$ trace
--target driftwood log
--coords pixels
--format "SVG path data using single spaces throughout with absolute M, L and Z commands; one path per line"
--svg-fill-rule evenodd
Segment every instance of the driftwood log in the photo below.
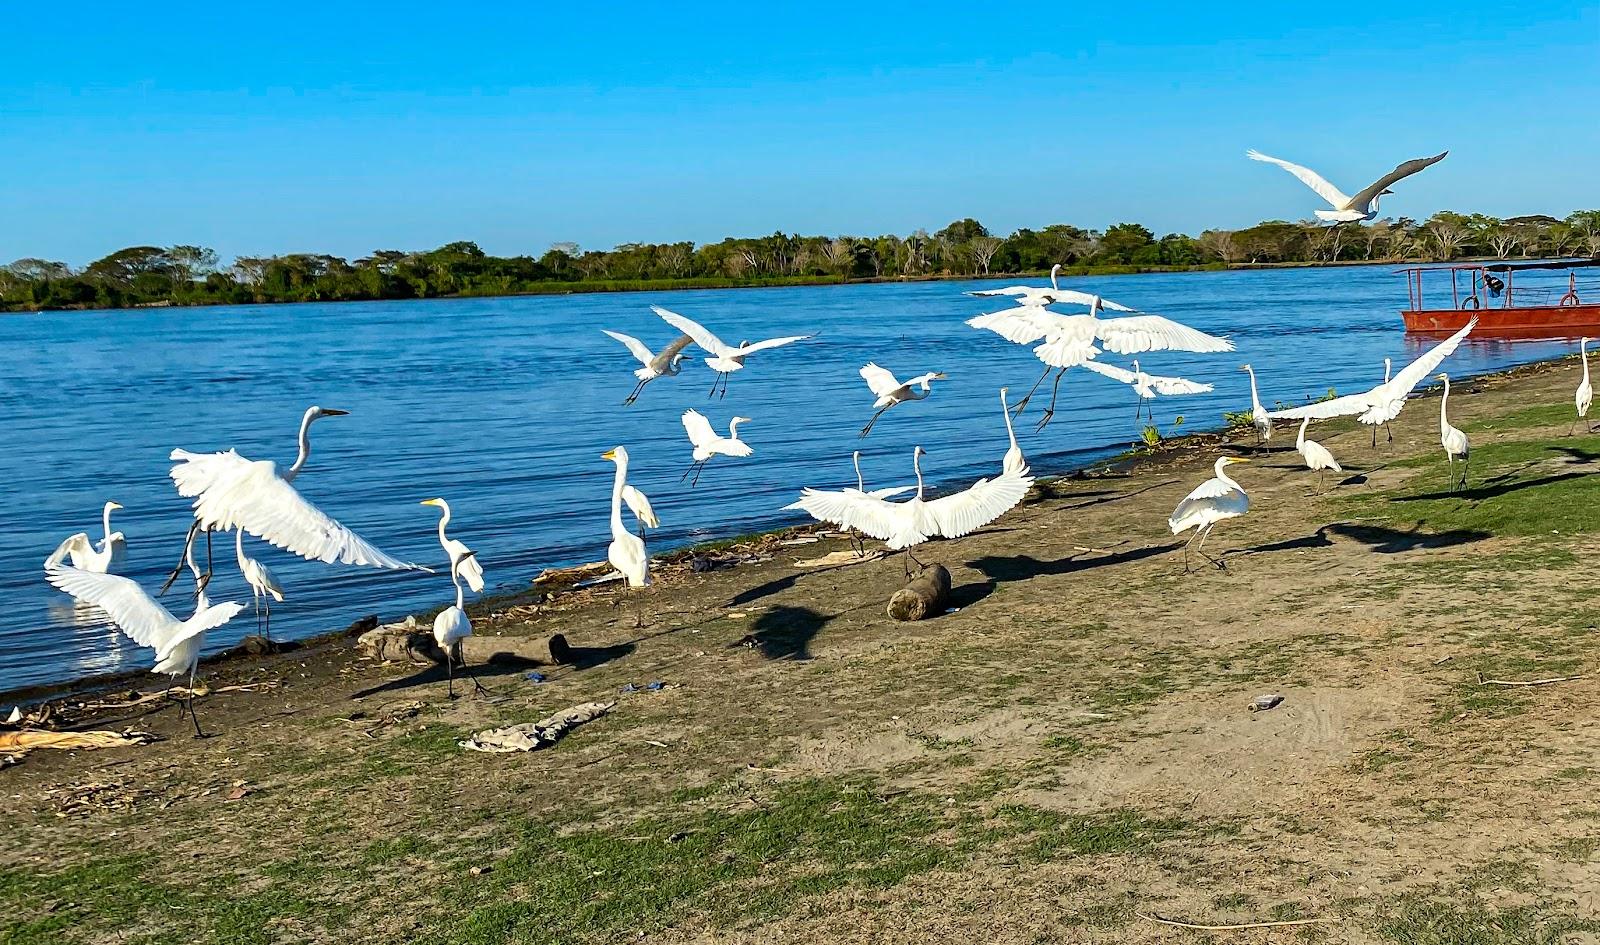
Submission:
M 470 637 L 463 641 L 464 653 L 469 662 L 480 660 L 498 665 L 519 666 L 544 666 L 570 664 L 576 660 L 572 648 L 562 633 L 554 633 L 530 638 Z
M 939 564 L 933 564 L 925 569 L 904 587 L 893 594 L 888 603 L 887 612 L 890 617 L 898 621 L 915 621 L 942 614 L 948 609 L 951 584 L 951 578 L 947 569 Z

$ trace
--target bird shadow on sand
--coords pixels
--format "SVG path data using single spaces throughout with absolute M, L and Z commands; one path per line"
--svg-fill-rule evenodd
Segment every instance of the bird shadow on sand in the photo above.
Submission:
M 1346 523 L 1334 523 L 1323 528 L 1336 535 L 1368 545 L 1371 551 L 1384 554 L 1393 554 L 1422 549 L 1433 549 L 1457 546 L 1483 540 L 1493 536 L 1490 532 L 1474 529 L 1458 529 L 1442 532 L 1423 532 L 1418 524 L 1406 530 Z
M 1150 484 L 1133 491 L 1104 490 L 1066 494 L 1062 498 L 1095 497 L 1083 502 L 1077 502 L 1051 511 L 1057 513 L 1075 511 L 1106 503 L 1133 498 L 1147 492 L 1182 482 L 1175 478 Z
M 1520 491 L 1587 477 L 1593 474 L 1581 472 L 1570 472 L 1517 481 L 1513 479 L 1515 472 L 1484 481 L 1480 486 L 1453 490 L 1445 489 L 1409 496 L 1391 498 L 1391 502 L 1400 503 L 1446 499 L 1452 498 L 1476 501 L 1494 498 Z
M 358 700 L 377 695 L 405 690 L 417 686 L 436 684 L 442 689 L 448 686 L 447 671 L 443 664 L 431 664 L 409 675 L 388 681 L 351 694 L 351 700 Z M 455 687 L 459 697 L 472 692 L 472 677 L 476 677 L 486 685 L 492 680 L 507 676 L 517 675 L 525 671 L 525 666 L 495 659 L 496 653 L 488 661 L 471 664 L 465 668 L 457 667 L 455 674 Z
M 1567 462 L 1571 464 L 1586 464 L 1600 461 L 1600 451 L 1593 451 L 1571 446 L 1553 446 L 1548 448 L 1550 451 L 1561 453 L 1567 457 Z
M 772 660 L 808 660 L 812 658 L 809 647 L 812 640 L 832 618 L 810 607 L 780 605 L 765 612 L 754 622 L 751 632 L 739 640 L 729 644 L 729 648 L 744 646 L 758 650 L 763 657 Z
M 1045 575 L 1062 575 L 1141 560 L 1174 551 L 1182 547 L 1182 543 L 1175 542 L 1163 545 L 1145 547 L 1091 557 L 1084 556 L 1092 553 L 1081 553 L 1053 561 L 1042 561 L 1029 555 L 1007 556 L 986 556 L 967 563 L 983 574 L 992 582 L 1017 581 Z
M 1310 535 L 1226 551 L 1225 556 L 1267 554 L 1277 552 L 1332 546 L 1333 542 L 1327 535 L 1331 527 L 1323 526 Z

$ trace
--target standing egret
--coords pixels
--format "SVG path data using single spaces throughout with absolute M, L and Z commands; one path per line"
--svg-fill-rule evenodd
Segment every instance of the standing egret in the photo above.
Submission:
M 1352 196 L 1347 196 L 1318 174 L 1308 168 L 1251 150 L 1246 153 L 1250 159 L 1275 164 L 1294 175 L 1331 205 L 1331 210 L 1315 209 L 1314 214 L 1318 219 L 1336 224 L 1369 221 L 1378 216 L 1380 196 L 1391 194 L 1389 186 L 1430 166 L 1446 157 L 1449 151 L 1430 157 L 1411 160 L 1401 164 L 1378 180 Z
M 689 335 L 683 334 L 665 347 L 660 353 L 654 353 L 638 339 L 626 334 L 602 328 L 603 333 L 626 346 L 630 352 L 643 366 L 633 372 L 638 382 L 628 397 L 623 401 L 623 405 L 630 405 L 636 401 L 644 388 L 649 382 L 660 377 L 678 375 L 681 370 L 681 363 L 685 357 L 684 350 L 693 340 Z
M 1374 426 L 1391 421 L 1401 412 L 1411 391 L 1448 356 L 1455 351 L 1477 324 L 1475 316 L 1461 329 L 1399 371 L 1393 379 L 1364 392 L 1270 413 L 1272 419 L 1324 419 L 1355 414 L 1359 422 Z
M 1468 439 L 1465 433 L 1448 422 L 1447 405 L 1450 392 L 1450 380 L 1447 373 L 1440 373 L 1437 377 L 1444 383 L 1440 409 L 1440 420 L 1441 442 L 1449 462 L 1450 482 L 1450 490 L 1455 491 L 1458 481 L 1454 476 L 1455 464 L 1458 459 L 1462 464 L 1462 474 L 1458 483 L 1463 490 L 1467 487 L 1470 456 L 1470 448 Z
M 649 559 L 643 538 L 630 532 L 623 522 L 621 510 L 627 485 L 629 455 L 625 447 L 619 446 L 602 454 L 602 458 L 613 462 L 616 467 L 611 508 L 611 522 L 612 540 L 608 548 L 607 558 L 611 565 L 625 577 L 629 587 L 640 588 L 650 586 Z
M 270 645 L 270 606 L 273 598 L 282 603 L 285 599 L 282 587 L 267 567 L 257 560 L 246 556 L 243 543 L 244 533 L 242 529 L 236 529 L 236 557 L 238 566 L 252 591 L 257 619 L 257 632 Z M 263 603 L 265 607 L 265 616 L 263 621 Z
M 1153 375 L 1143 372 L 1137 359 L 1132 361 L 1132 371 L 1112 365 L 1095 362 L 1086 362 L 1082 367 L 1093 372 L 1131 386 L 1137 395 L 1135 420 L 1139 418 L 1141 408 L 1150 409 L 1150 422 L 1154 424 L 1153 407 L 1147 407 L 1157 395 L 1172 396 L 1208 393 L 1214 389 L 1213 385 L 1190 381 L 1184 378 Z
M 468 551 L 459 558 L 452 559 L 450 567 L 451 576 L 456 594 L 455 603 L 441 611 L 435 618 L 433 629 L 434 638 L 446 657 L 448 697 L 452 699 L 456 698 L 453 688 L 453 669 L 457 663 L 466 668 L 462 645 L 463 640 L 473 634 L 470 619 L 464 610 L 464 589 L 460 579 L 460 564 L 470 560 L 477 553 Z M 480 693 L 488 693 L 474 673 L 471 677 L 476 691 Z
M 1263 406 L 1258 396 L 1256 376 L 1251 365 L 1245 364 L 1240 369 L 1249 374 L 1250 380 L 1252 408 L 1251 413 L 1251 422 L 1257 432 L 1258 444 L 1264 444 L 1271 439 L 1272 425 L 1271 417 Z
M 736 416 L 730 420 L 728 436 L 724 437 L 716 433 L 706 417 L 691 408 L 684 413 L 682 421 L 693 448 L 693 462 L 680 481 L 693 471 L 694 477 L 691 486 L 696 485 L 705 465 L 715 455 L 724 455 L 732 457 L 746 457 L 752 455 L 753 449 L 746 443 L 738 438 L 737 431 L 738 424 L 750 422 L 748 418 Z
M 813 336 L 790 336 L 751 343 L 743 341 L 736 347 L 728 345 L 701 325 L 683 316 L 657 306 L 652 306 L 652 310 L 670 325 L 692 338 L 695 344 L 712 356 L 704 360 L 718 375 L 710 394 L 715 396 L 719 381 L 722 387 L 722 396 L 726 394 L 728 379 L 731 373 L 743 369 L 745 357 L 758 351 L 776 348 L 807 339 Z
M 1190 528 L 1197 529 L 1184 547 L 1185 574 L 1189 571 L 1189 552 L 1198 537 L 1199 545 L 1193 550 L 1221 570 L 1227 570 L 1223 560 L 1204 555 L 1203 545 L 1217 522 L 1245 515 L 1249 508 L 1249 499 L 1243 488 L 1223 471 L 1228 465 L 1249 462 L 1243 458 L 1223 456 L 1217 459 L 1214 466 L 1214 477 L 1205 481 L 1180 502 L 1168 520 L 1169 528 L 1174 536 Z
M 310 454 L 309 430 L 312 423 L 321 417 L 346 415 L 346 411 L 312 406 L 306 410 L 299 428 L 297 461 L 282 473 L 273 461 L 250 461 L 231 449 L 220 453 L 195 453 L 181 449 L 172 450 L 170 458 L 178 463 L 169 472 L 181 496 L 194 498 L 195 523 L 191 527 L 191 535 L 200 528 L 208 533 L 238 528 L 306 559 L 396 569 L 430 570 L 388 556 L 305 499 L 291 484 L 303 469 Z
M 1384 429 L 1389 442 L 1393 441 L 1392 427 L 1386 422 L 1378 424 L 1372 426 L 1372 448 L 1376 449 L 1376 443 L 1378 428 L 1381 425 Z M 1384 384 L 1388 384 L 1391 380 L 1392 376 L 1392 360 L 1386 356 L 1384 359 Z
M 1576 390 L 1575 395 L 1576 418 L 1572 426 L 1569 426 L 1569 437 L 1578 423 L 1584 421 L 1593 399 L 1593 389 L 1591 385 L 1586 346 L 1589 339 L 1585 337 L 1580 340 L 1580 356 L 1582 363 L 1582 378 Z
M 211 606 L 203 594 L 207 576 L 197 574 L 197 604 L 193 616 L 180 621 L 132 580 L 118 575 L 85 571 L 63 566 L 47 570 L 47 580 L 54 586 L 83 602 L 101 607 L 123 633 L 140 645 L 156 650 L 156 663 L 151 671 L 175 678 L 185 673 L 190 674 L 189 709 L 197 737 L 203 736 L 194 709 L 194 676 L 197 669 L 201 634 L 225 624 L 241 611 L 244 605 L 232 601 Z
M 865 489 L 864 481 L 859 464 L 860 451 L 855 449 L 852 453 L 853 465 L 857 480 L 856 492 L 879 499 L 888 499 L 910 491 L 913 487 L 908 486 L 883 488 L 869 491 Z M 856 530 L 846 527 L 845 531 L 849 538 L 853 550 L 859 556 L 865 556 L 865 546 L 860 534 Z M 792 510 L 807 511 L 806 500 L 803 498 L 782 508 L 787 511 Z
M 1003 387 L 999 390 L 1008 437 L 1009 445 L 1003 459 L 1002 469 L 1004 474 L 1019 476 L 1025 476 L 1029 474 L 1029 469 L 1019 445 L 1013 429 L 1011 412 L 1007 400 L 1008 388 Z
M 79 532 L 65 539 L 45 561 L 45 568 L 50 569 L 69 559 L 73 568 L 96 573 L 107 573 L 120 563 L 125 553 L 126 543 L 123 533 L 111 530 L 111 511 L 124 508 L 116 501 L 107 501 L 102 510 L 103 537 L 97 547 L 90 539 L 87 533 Z
M 1317 485 L 1318 493 L 1322 491 L 1323 479 L 1327 470 L 1342 472 L 1342 468 L 1329 451 L 1319 443 L 1306 438 L 1306 431 L 1311 418 L 1306 416 L 1302 421 L 1296 440 L 1296 449 L 1302 456 L 1308 469 L 1319 472 Z
M 469 557 L 470 551 L 466 545 L 459 540 L 447 537 L 446 528 L 451 520 L 452 512 L 447 502 L 442 498 L 431 498 L 423 501 L 419 504 L 438 507 L 442 512 L 438 525 L 438 539 L 450 562 L 458 564 L 460 574 L 474 593 L 480 593 L 484 590 L 485 584 L 481 564 L 476 557 Z
M 870 362 L 859 370 L 860 375 L 876 398 L 874 405 L 876 411 L 860 432 L 861 437 L 866 436 L 879 417 L 890 408 L 906 401 L 926 399 L 930 395 L 932 381 L 946 379 L 946 374 L 939 372 L 931 372 L 916 376 L 901 384 L 889 370 Z

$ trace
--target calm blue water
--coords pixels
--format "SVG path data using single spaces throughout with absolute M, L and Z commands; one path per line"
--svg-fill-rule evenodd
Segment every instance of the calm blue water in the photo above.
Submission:
M 1028 350 L 961 323 L 997 303 L 960 294 L 975 284 L 921 283 L 473 300 L 59 313 L 0 317 L 0 402 L 5 432 L 0 468 L 5 525 L 0 531 L 0 690 L 150 664 L 150 656 L 44 583 L 40 562 L 69 533 L 100 535 L 99 509 L 111 497 L 128 507 L 113 522 L 130 540 L 123 572 L 153 589 L 175 562 L 190 515 L 166 476 L 170 449 L 236 449 L 249 458 L 292 462 L 298 418 L 312 402 L 351 411 L 314 425 L 312 462 L 295 485 L 324 509 L 393 555 L 442 567 L 434 510 L 418 500 L 442 494 L 454 507 L 453 533 L 478 551 L 491 587 L 520 588 L 544 568 L 604 558 L 613 467 L 599 454 L 621 443 L 633 454 L 631 480 L 650 495 L 665 526 L 650 538 L 654 549 L 797 521 L 779 510 L 804 485 L 831 486 L 853 481 L 848 457 L 873 400 L 855 371 L 871 358 L 903 377 L 937 369 L 952 375 L 926 402 L 903 405 L 887 413 L 862 446 L 869 485 L 906 484 L 912 445 L 924 444 L 929 483 L 959 485 L 996 469 L 1006 446 L 996 389 L 1025 392 L 1042 368 Z M 1145 369 L 1216 383 L 1216 394 L 1157 402 L 1163 425 L 1182 412 L 1187 430 L 1219 426 L 1222 412 L 1247 406 L 1246 359 L 1256 366 L 1267 402 L 1364 389 L 1381 380 L 1381 357 L 1408 359 L 1427 346 L 1399 330 L 1405 282 L 1384 266 L 1074 279 L 1070 284 L 1235 339 L 1236 355 L 1150 354 Z M 369 612 L 391 619 L 442 603 L 452 592 L 448 577 L 307 563 L 250 538 L 248 549 L 275 570 L 289 597 L 274 609 L 274 635 L 306 635 L 337 628 Z M 635 363 L 600 327 L 633 333 L 655 348 L 674 335 L 647 307 L 654 302 L 698 319 L 729 341 L 813 332 L 816 340 L 753 356 L 722 401 L 706 401 L 712 377 L 697 355 L 680 377 L 658 380 L 633 407 L 622 407 Z M 1124 447 L 1137 436 L 1131 390 L 1102 377 L 1069 373 L 1056 421 L 1040 435 L 1019 424 L 1023 449 L 1037 471 L 1065 470 Z M 698 407 L 721 430 L 735 412 L 753 419 L 740 433 L 757 451 L 749 460 L 715 459 L 695 490 L 678 483 L 690 452 L 679 418 L 685 408 Z M 1465 345 L 1447 366 L 1463 376 L 1562 354 L 1575 343 L 1521 342 Z M 219 538 L 212 600 L 251 599 L 232 559 L 232 543 Z M 250 611 L 207 639 L 218 650 L 255 630 Z M 188 615 L 187 575 L 167 600 L 179 615 Z

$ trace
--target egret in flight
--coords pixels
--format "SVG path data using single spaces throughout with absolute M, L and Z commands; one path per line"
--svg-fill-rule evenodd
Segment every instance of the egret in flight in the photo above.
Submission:
M 1251 365 L 1246 364 L 1241 366 L 1241 370 L 1247 373 L 1250 377 L 1251 399 L 1251 421 L 1256 431 L 1258 439 L 1258 444 L 1264 444 L 1270 440 L 1272 433 L 1272 415 L 1267 412 L 1259 399 L 1256 376 Z
M 1460 330 L 1404 367 L 1392 379 L 1365 392 L 1271 413 L 1271 419 L 1325 419 L 1339 416 L 1356 415 L 1359 422 L 1374 426 L 1392 421 L 1399 415 L 1413 389 L 1453 352 L 1476 326 L 1478 320 L 1474 317 Z
M 1251 150 L 1246 153 L 1250 159 L 1275 164 L 1292 174 L 1331 205 L 1331 210 L 1318 209 L 1313 212 L 1318 219 L 1336 224 L 1370 221 L 1378 216 L 1380 196 L 1393 193 L 1389 187 L 1399 181 L 1423 170 L 1447 156 L 1447 151 L 1431 157 L 1411 160 L 1401 164 L 1375 182 L 1350 197 L 1346 195 L 1313 170 Z
M 1090 306 L 1096 297 L 1090 293 L 1060 288 L 1057 277 L 1062 266 L 1055 263 L 1050 272 L 1050 288 L 1016 285 L 993 289 L 967 291 L 966 295 L 978 297 L 991 297 L 1010 296 L 1021 306 L 1041 307 L 1057 303 Z M 1103 304 L 1108 309 L 1131 312 L 1136 310 L 1103 300 Z
M 436 616 L 433 628 L 433 634 L 436 642 L 444 653 L 446 659 L 448 696 L 452 699 L 456 698 L 453 688 L 453 669 L 458 664 L 466 668 L 461 641 L 472 635 L 471 621 L 464 609 L 464 590 L 460 577 L 460 563 L 471 560 L 476 552 L 468 551 L 460 558 L 452 559 L 450 569 L 456 595 L 454 604 L 446 608 Z M 474 673 L 472 679 L 475 690 L 480 693 L 488 693 Z
M 737 430 L 738 424 L 750 422 L 748 418 L 736 416 L 731 419 L 727 437 L 717 434 L 706 417 L 691 408 L 684 413 L 682 421 L 693 448 L 693 462 L 680 481 L 693 473 L 692 487 L 697 484 L 704 467 L 713 456 L 747 457 L 753 454 L 753 448 L 738 438 Z
M 1214 477 L 1205 481 L 1180 502 L 1167 522 L 1173 535 L 1192 528 L 1196 530 L 1184 547 L 1185 573 L 1189 571 L 1189 552 L 1197 537 L 1200 544 L 1193 550 L 1221 570 L 1227 570 L 1222 560 L 1205 555 L 1202 547 L 1217 522 L 1245 515 L 1249 508 L 1249 499 L 1242 487 L 1224 471 L 1228 465 L 1249 462 L 1243 458 L 1223 456 L 1217 459 L 1214 466 Z
M 270 606 L 273 599 L 281 603 L 285 599 L 282 587 L 268 568 L 257 560 L 246 556 L 244 549 L 244 531 L 236 528 L 236 556 L 238 567 L 252 591 L 257 619 L 257 631 L 270 645 Z M 265 608 L 263 619 L 263 603 Z
M 233 450 L 215 453 L 196 453 L 176 448 L 169 457 L 177 463 L 169 472 L 181 496 L 194 498 L 195 523 L 191 527 L 191 538 L 196 530 L 214 531 L 225 531 L 237 528 L 306 559 L 396 569 L 430 570 L 387 555 L 305 499 L 292 485 L 311 455 L 309 432 L 312 423 L 323 417 L 346 415 L 347 411 L 311 406 L 304 414 L 298 431 L 298 456 L 290 468 L 281 472 L 273 461 L 250 461 Z
M 1154 424 L 1153 407 L 1149 406 L 1156 396 L 1174 396 L 1207 393 L 1215 389 L 1213 385 L 1190 381 L 1184 378 L 1154 375 L 1141 371 L 1139 360 L 1133 359 L 1131 371 L 1123 368 L 1094 361 L 1086 362 L 1082 367 L 1093 372 L 1131 386 L 1138 397 L 1135 419 L 1139 418 L 1141 407 L 1149 410 L 1150 423 Z
M 684 350 L 693 340 L 688 334 L 681 335 L 658 353 L 654 353 L 638 339 L 626 334 L 602 328 L 603 333 L 626 346 L 629 351 L 643 366 L 633 372 L 638 382 L 628 397 L 623 401 L 623 405 L 630 405 L 636 401 L 648 383 L 660 377 L 678 375 L 681 370 L 681 363 L 685 357 Z
M 448 560 L 457 565 L 462 578 L 474 593 L 480 593 L 484 590 L 485 584 L 481 564 L 464 543 L 447 536 L 446 528 L 451 520 L 452 512 L 447 502 L 442 498 L 430 498 L 419 503 L 439 508 L 442 514 L 438 524 L 438 536 L 440 544 L 447 554 Z
M 686 317 L 657 306 L 652 306 L 652 311 L 673 327 L 690 336 L 695 344 L 710 355 L 705 361 L 718 374 L 710 393 L 715 396 L 719 382 L 725 397 L 729 377 L 731 373 L 742 369 L 748 356 L 759 351 L 776 348 L 807 339 L 813 336 L 793 336 L 778 338 L 752 343 L 743 341 L 736 347 L 728 345 L 704 327 Z
M 860 437 L 865 437 L 882 414 L 893 406 L 907 401 L 927 399 L 931 392 L 931 382 L 946 379 L 945 373 L 931 372 L 913 377 L 901 384 L 889 370 L 870 362 L 860 369 L 859 373 L 877 399 L 873 402 L 876 411 L 860 432 Z
M 1342 472 L 1342 468 L 1326 448 L 1317 442 L 1307 439 L 1306 432 L 1311 418 L 1307 417 L 1302 420 L 1296 439 L 1296 450 L 1300 453 L 1308 469 L 1319 472 L 1317 486 L 1318 492 L 1322 491 L 1323 479 L 1327 470 Z
M 1440 408 L 1440 420 L 1441 442 L 1449 463 L 1450 490 L 1454 491 L 1459 483 L 1460 488 L 1466 489 L 1468 480 L 1468 466 L 1470 459 L 1470 447 L 1466 433 L 1448 423 L 1447 406 L 1450 393 L 1450 380 L 1447 373 L 1439 373 L 1438 377 L 1444 384 Z M 1459 482 L 1455 476 L 1455 465 L 1458 460 L 1462 463 L 1462 470 Z
M 1580 340 L 1580 356 L 1582 364 L 1582 377 L 1575 393 L 1576 418 L 1569 430 L 1569 436 L 1577 424 L 1584 421 L 1593 399 L 1593 389 L 1591 383 L 1586 346 L 1589 339 L 1585 337 Z
M 45 568 L 50 569 L 69 559 L 74 569 L 98 573 L 107 573 L 119 564 L 124 556 L 126 545 L 125 537 L 121 531 L 111 531 L 111 512 L 124 507 L 115 501 L 109 501 L 104 504 L 102 516 L 103 537 L 97 546 L 93 543 L 86 532 L 79 532 L 65 539 L 45 561 Z

